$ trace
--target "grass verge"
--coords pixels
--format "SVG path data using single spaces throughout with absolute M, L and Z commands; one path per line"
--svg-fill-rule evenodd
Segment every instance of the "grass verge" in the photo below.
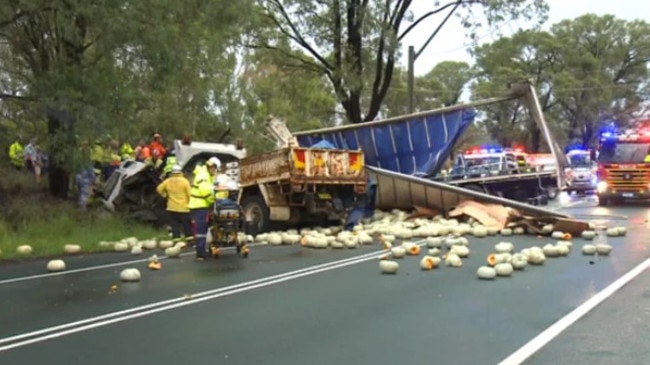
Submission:
M 63 248 L 65 244 L 80 244 L 83 253 L 107 251 L 98 245 L 100 241 L 115 241 L 132 236 L 142 239 L 164 236 L 164 230 L 133 222 L 127 222 L 123 217 L 109 213 L 101 207 L 98 201 L 86 211 L 81 211 L 74 202 L 74 195 L 68 202 L 52 198 L 48 195 L 46 176 L 42 181 L 41 186 L 37 186 L 32 176 L 25 172 L 18 172 L 0 167 L 0 217 L 4 218 L 0 222 L 0 261 L 7 260 L 59 256 L 64 255 Z M 30 245 L 34 251 L 29 255 L 17 254 L 16 249 L 19 245 Z

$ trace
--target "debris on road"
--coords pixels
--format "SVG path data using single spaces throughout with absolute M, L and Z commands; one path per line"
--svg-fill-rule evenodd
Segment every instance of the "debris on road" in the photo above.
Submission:
M 379 263 L 380 268 L 382 273 L 385 274 L 396 274 L 398 270 L 399 266 L 399 263 L 385 259 L 381 259 Z
M 47 265 L 47 270 L 50 272 L 57 272 L 62 271 L 66 269 L 66 265 L 64 261 L 60 259 L 56 259 L 54 260 L 50 260 Z
M 140 281 L 141 277 L 141 275 L 140 271 L 136 268 L 128 268 L 121 271 L 120 277 L 123 282 L 136 282 Z

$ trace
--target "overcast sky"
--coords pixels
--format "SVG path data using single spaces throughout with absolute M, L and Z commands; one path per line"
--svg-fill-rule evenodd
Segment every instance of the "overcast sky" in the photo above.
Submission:
M 639 19 L 650 21 L 650 1 L 634 0 L 547 0 L 550 7 L 549 19 L 545 26 L 546 27 L 565 19 L 572 19 L 588 13 L 594 13 L 598 15 L 612 14 L 622 19 L 629 20 Z M 453 17 L 449 20 L 416 61 L 414 69 L 416 75 L 424 75 L 438 63 L 447 60 L 464 61 L 471 64 L 472 60 L 466 51 L 469 40 L 465 35 L 467 31 L 461 25 L 457 18 Z M 446 14 L 444 12 L 423 22 L 403 40 L 402 47 L 404 57 L 400 61 L 406 68 L 408 46 L 413 44 L 416 52 L 421 48 L 431 33 L 437 26 Z M 434 0 L 415 0 L 412 9 L 416 19 L 421 15 L 432 9 Z M 522 21 L 510 22 L 498 29 L 506 34 L 511 34 L 521 28 L 527 28 L 526 23 Z M 498 38 L 497 31 L 479 30 L 478 35 L 481 43 L 489 43 Z M 442 4 L 447 3 L 441 0 Z

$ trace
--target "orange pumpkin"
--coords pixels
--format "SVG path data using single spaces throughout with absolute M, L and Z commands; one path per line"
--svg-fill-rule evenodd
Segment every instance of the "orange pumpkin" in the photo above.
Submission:
M 148 264 L 148 268 L 152 270 L 160 270 L 162 267 L 162 263 L 161 265 L 160 261 L 153 261 Z
M 301 238 L 300 242 L 301 246 L 306 246 L 307 244 L 307 235 L 305 235 Z
M 419 245 L 413 245 L 410 249 L 410 253 L 415 256 L 416 256 L 420 255 L 421 249 Z
M 435 268 L 436 265 L 435 262 L 431 257 L 427 257 L 426 259 L 425 257 L 425 262 L 426 268 L 430 270 L 431 269 Z
M 492 253 L 493 254 L 488 255 L 487 260 L 488 264 L 491 266 L 495 266 L 497 263 L 497 259 L 496 254 Z
M 566 241 L 568 241 L 572 239 L 572 237 L 571 233 L 566 233 L 563 235 L 563 239 Z
M 215 247 L 212 247 L 211 250 L 211 252 L 214 257 L 218 257 L 220 254 L 220 249 Z

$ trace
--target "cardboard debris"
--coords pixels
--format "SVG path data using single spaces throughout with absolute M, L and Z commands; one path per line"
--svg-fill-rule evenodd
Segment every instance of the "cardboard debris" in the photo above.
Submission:
M 548 235 L 542 231 L 542 227 L 548 224 L 554 224 L 554 230 L 572 234 L 573 235 L 579 235 L 583 231 L 589 229 L 589 223 L 573 219 L 552 217 L 535 217 L 523 216 L 515 209 L 496 204 L 483 204 L 469 199 L 458 204 L 456 208 L 449 212 L 449 216 L 453 218 L 464 216 L 472 217 L 485 226 L 501 229 L 507 227 L 511 228 L 520 227 L 524 227 L 527 231 L 541 235 Z
M 501 229 L 505 227 L 510 217 L 515 216 L 520 216 L 516 210 L 496 204 L 485 204 L 470 200 L 465 200 L 458 204 L 454 209 L 450 211 L 448 215 L 453 218 L 460 217 L 464 215 L 475 219 L 483 225 L 487 227 Z

